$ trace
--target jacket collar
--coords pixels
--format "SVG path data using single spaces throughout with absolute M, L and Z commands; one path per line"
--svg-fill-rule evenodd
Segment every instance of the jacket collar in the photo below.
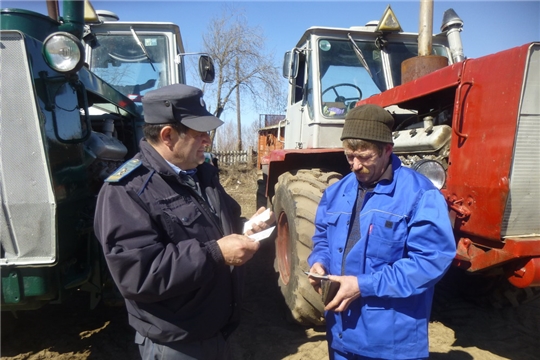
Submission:
M 141 157 L 141 160 L 145 166 L 154 170 L 161 175 L 166 176 L 176 176 L 174 170 L 169 166 L 165 160 L 155 149 L 152 145 L 145 140 L 147 139 L 141 139 L 139 145 Z
M 373 191 L 377 193 L 388 194 L 393 192 L 395 188 L 397 171 L 398 172 L 402 165 L 400 159 L 394 154 L 392 154 L 391 157 L 392 170 L 391 179 L 386 178 L 386 177 L 378 182 Z
M 172 177 L 179 180 L 182 183 L 181 179 L 163 157 L 143 138 L 139 144 L 141 159 L 144 166 L 153 169 L 163 177 Z M 207 164 L 202 164 L 197 167 L 199 180 L 210 179 L 218 170 L 214 166 Z

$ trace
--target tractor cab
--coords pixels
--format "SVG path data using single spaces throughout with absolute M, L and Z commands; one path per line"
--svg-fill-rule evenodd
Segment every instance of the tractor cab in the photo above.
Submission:
M 86 63 L 92 73 L 96 75 L 118 92 L 129 98 L 134 104 L 138 113 L 142 115 L 142 97 L 149 91 L 169 85 L 186 83 L 186 72 L 185 55 L 199 55 L 199 74 L 202 81 L 207 83 L 213 81 L 215 72 L 211 57 L 203 53 L 185 53 L 179 26 L 169 22 L 121 22 L 115 13 L 104 10 L 96 10 L 97 21 L 91 22 L 86 22 L 84 39 L 86 46 Z M 90 108 L 90 113 L 97 117 L 102 117 L 106 114 L 114 111 L 114 106 L 106 103 L 96 104 Z M 143 120 L 141 116 L 136 122 L 135 133 L 136 142 L 142 137 Z
M 388 6 L 380 21 L 370 22 L 362 27 L 341 28 L 313 27 L 308 29 L 294 48 L 284 55 L 283 76 L 289 80 L 287 118 L 283 131 L 285 138 L 284 148 L 289 149 L 341 147 L 340 136 L 345 116 L 359 101 L 402 84 L 402 61 L 418 56 L 418 34 L 402 32 L 401 27 L 391 8 Z M 445 57 L 446 64 L 452 63 L 446 35 L 441 34 L 433 36 L 431 54 Z
M 140 107 L 142 97 L 147 92 L 165 86 L 178 83 L 186 83 L 185 55 L 200 55 L 199 62 L 200 78 L 205 82 L 213 82 L 214 68 L 210 57 L 205 54 L 186 54 L 183 45 L 178 25 L 166 22 L 122 22 L 113 12 L 102 10 L 96 10 L 100 21 L 87 25 L 86 48 L 86 61 L 91 71 L 124 95 L 128 97 Z

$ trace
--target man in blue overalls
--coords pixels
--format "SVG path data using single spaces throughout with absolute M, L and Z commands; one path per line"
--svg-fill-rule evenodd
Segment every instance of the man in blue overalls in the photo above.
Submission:
M 313 240 L 313 250 L 308 260 L 312 273 L 329 274 L 330 281 L 339 283 L 339 289 L 334 298 L 325 306 L 330 359 L 420 359 L 428 357 L 428 326 L 435 284 L 440 280 L 450 265 L 456 250 L 446 202 L 439 190 L 424 176 L 402 165 L 398 157 L 393 154 L 392 126 L 395 120 L 387 111 L 376 105 L 363 105 L 351 110 L 346 117 L 341 139 L 352 173 L 326 189 L 317 210 Z M 312 277 L 309 282 L 321 293 L 321 280 Z

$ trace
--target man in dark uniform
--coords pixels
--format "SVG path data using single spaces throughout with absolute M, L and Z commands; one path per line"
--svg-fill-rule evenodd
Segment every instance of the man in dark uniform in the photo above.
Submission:
M 223 123 L 206 110 L 201 90 L 186 85 L 176 84 L 148 92 L 143 99 L 145 122 L 143 130 L 145 138 L 140 143 L 140 152 L 107 179 L 99 194 L 94 225 L 96 235 L 102 246 L 110 272 L 126 303 L 130 324 L 136 331 L 136 341 L 143 359 L 230 359 L 226 338 L 238 324 L 241 302 L 243 270 L 241 266 L 248 261 L 259 248 L 259 243 L 246 236 L 264 229 L 269 225 L 260 221 L 244 234 L 240 217 L 241 211 L 239 204 L 227 194 L 219 182 L 217 168 L 205 162 L 204 148 L 210 143 L 209 132 Z

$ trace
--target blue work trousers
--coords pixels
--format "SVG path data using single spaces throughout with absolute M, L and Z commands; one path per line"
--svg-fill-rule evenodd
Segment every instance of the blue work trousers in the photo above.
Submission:
M 386 359 L 376 358 L 366 357 L 359 355 L 350 353 L 346 353 L 340 352 L 329 347 L 329 359 L 332 360 L 388 360 Z M 427 360 L 425 359 L 421 358 L 419 359 L 409 359 L 412 360 Z

